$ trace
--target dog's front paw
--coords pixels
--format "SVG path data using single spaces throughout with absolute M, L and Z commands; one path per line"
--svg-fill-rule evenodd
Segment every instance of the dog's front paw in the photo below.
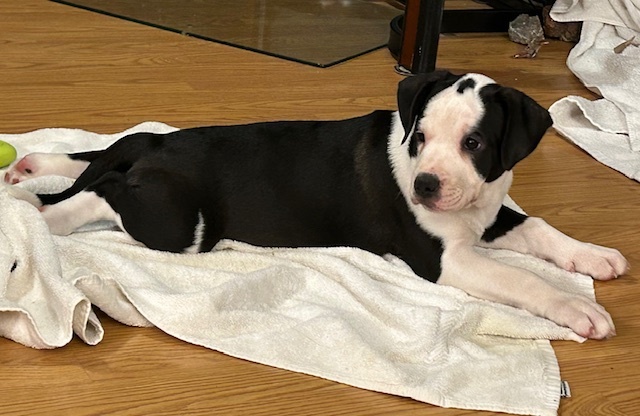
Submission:
M 629 265 L 627 261 L 621 253 L 617 250 L 588 243 L 579 242 L 569 254 L 568 258 L 560 262 L 559 265 L 566 270 L 573 272 L 577 272 L 591 276 L 595 279 L 600 280 L 611 280 L 627 272 Z
M 568 327 L 577 334 L 585 338 L 598 339 L 610 338 L 616 335 L 615 327 L 612 319 L 609 313 L 600 305 L 584 297 L 576 295 L 568 295 L 562 297 L 549 305 L 546 315 L 547 318 L 562 326 Z

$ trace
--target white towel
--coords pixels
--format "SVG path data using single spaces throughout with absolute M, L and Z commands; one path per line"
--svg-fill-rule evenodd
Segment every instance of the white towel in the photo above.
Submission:
M 63 237 L 51 236 L 37 209 L 11 197 L 7 186 L 0 186 L 0 335 L 35 348 L 62 348 L 75 333 L 90 345 L 101 341 L 104 330 L 91 309 L 94 304 L 118 321 L 131 326 L 155 326 L 180 339 L 252 361 L 326 378 L 358 387 L 403 396 L 441 406 L 536 415 L 555 415 L 559 404 L 560 388 L 559 367 L 548 339 L 584 340 L 569 330 L 517 309 L 473 298 L 459 290 L 430 283 L 415 276 L 406 265 L 394 257 L 382 258 L 354 248 L 284 249 L 259 248 L 231 241 L 221 241 L 212 253 L 181 255 L 149 250 L 107 225 Z M 50 129 L 19 135 L 0 135 L 0 139 L 13 144 L 21 156 L 30 151 L 78 151 L 105 147 L 125 134 L 99 135 L 78 130 Z M 562 271 L 549 263 L 506 251 L 483 250 L 487 255 L 531 270 L 568 291 L 594 296 L 591 278 Z M 52 176 L 28 180 L 19 185 L 32 190 L 60 190 L 71 181 Z M 146 123 L 124 133 L 139 131 L 167 132 L 174 129 L 161 123 Z
M 557 0 L 551 11 L 551 17 L 558 21 L 584 21 L 580 40 L 567 57 L 567 65 L 587 88 L 604 97 L 594 102 L 575 96 L 566 97 L 553 104 L 550 109 L 556 130 L 589 153 L 598 160 L 640 182 L 640 46 L 640 7 L 640 0 Z M 635 37 L 635 41 L 620 53 L 615 53 L 613 48 Z

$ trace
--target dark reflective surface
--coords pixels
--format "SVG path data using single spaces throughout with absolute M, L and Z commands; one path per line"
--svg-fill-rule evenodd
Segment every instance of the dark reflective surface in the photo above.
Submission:
M 381 1 L 353 0 L 68 0 L 52 0 L 62 3 L 194 36 L 321 67 L 329 66 L 386 45 L 389 34 L 390 20 L 403 12 Z

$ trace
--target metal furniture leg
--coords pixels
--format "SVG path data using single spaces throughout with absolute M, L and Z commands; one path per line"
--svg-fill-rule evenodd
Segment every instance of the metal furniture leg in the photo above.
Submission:
M 412 73 L 423 73 L 435 70 L 435 66 L 444 9 L 444 0 L 407 0 L 404 17 L 404 26 L 402 36 L 402 42 L 398 62 L 400 69 Z

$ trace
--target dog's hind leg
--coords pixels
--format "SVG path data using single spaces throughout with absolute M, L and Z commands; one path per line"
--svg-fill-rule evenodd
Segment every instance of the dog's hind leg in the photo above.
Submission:
M 210 250 L 219 237 L 211 244 L 212 229 L 208 228 L 203 214 L 193 199 L 196 194 L 183 181 L 164 172 L 151 169 L 137 169 L 132 174 L 110 171 L 81 191 L 74 194 L 54 204 L 41 206 L 40 210 L 52 233 L 58 235 L 68 235 L 84 225 L 103 220 L 112 221 L 133 238 L 150 248 L 166 251 L 191 253 Z
M 104 175 L 110 172 L 125 174 L 144 156 L 149 154 L 152 148 L 156 150 L 162 147 L 164 136 L 151 133 L 136 133 L 119 140 L 103 151 L 87 152 L 68 155 L 69 158 L 74 160 L 78 163 L 88 164 L 71 187 L 66 190 L 56 194 L 38 194 L 43 205 L 52 205 L 71 197 L 77 193 L 85 190 L 88 186 L 97 181 Z
M 72 186 L 61 192 L 53 194 L 39 194 L 37 195 L 43 206 L 49 205 L 53 205 L 72 197 L 77 194 L 85 190 L 88 186 L 96 181 L 110 171 L 111 167 L 101 159 L 97 159 L 96 161 L 89 164 L 88 166 L 76 180 Z
M 101 155 L 104 151 L 95 151 L 93 152 L 87 152 L 71 154 L 53 153 L 32 153 L 27 155 L 8 169 L 4 176 L 4 183 L 15 184 L 33 178 L 42 176 L 53 175 L 63 176 L 75 179 L 81 175 L 91 162 Z
M 104 198 L 100 197 L 94 191 L 82 191 L 65 200 L 53 205 L 46 205 L 40 208 L 40 210 L 51 232 L 56 235 L 68 235 L 84 225 L 103 220 L 112 221 L 120 225 L 119 216 L 111 207 Z
M 207 214 L 202 211 L 199 199 L 202 194 L 201 190 L 193 189 L 185 178 L 162 169 L 150 168 L 135 168 L 125 174 L 114 171 L 109 172 L 97 181 L 87 187 L 87 191 L 92 191 L 105 200 L 117 216 L 116 222 L 120 224 L 121 228 L 136 240 L 153 249 L 174 252 L 192 252 L 209 251 L 222 235 L 213 224 L 207 221 Z M 69 201 L 77 198 L 73 196 Z

